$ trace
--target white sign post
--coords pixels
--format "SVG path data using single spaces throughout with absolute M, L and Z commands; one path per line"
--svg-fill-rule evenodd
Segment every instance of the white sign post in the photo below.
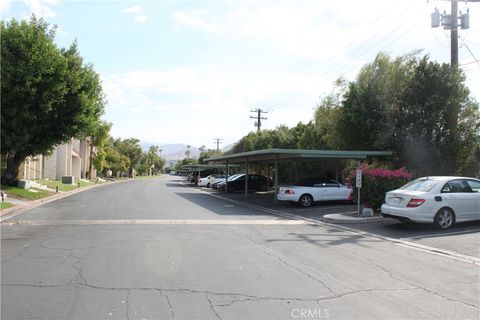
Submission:
M 356 172 L 356 185 L 358 193 L 357 196 L 357 204 L 358 210 L 357 212 L 359 216 L 360 214 L 360 190 L 362 186 L 362 171 L 361 169 L 357 169 Z

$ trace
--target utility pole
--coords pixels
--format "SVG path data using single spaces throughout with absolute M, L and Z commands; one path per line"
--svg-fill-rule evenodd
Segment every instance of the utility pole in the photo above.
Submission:
M 262 114 L 265 114 L 269 112 L 263 110 L 259 108 L 258 108 L 254 110 L 249 111 L 252 113 L 256 113 L 258 115 L 254 116 L 250 116 L 251 119 L 256 119 L 255 124 L 253 124 L 257 127 L 257 131 L 260 131 L 261 129 L 261 124 L 262 124 L 261 120 L 266 120 L 269 118 L 263 117 L 262 118 Z
M 435 10 L 431 15 L 431 25 L 434 29 L 442 25 L 445 30 L 450 30 L 451 36 L 451 67 L 457 67 L 459 62 L 458 59 L 458 27 L 460 26 L 462 30 L 469 29 L 469 12 L 467 9 L 467 13 L 463 14 L 460 11 L 460 17 L 458 14 L 458 0 L 446 0 L 451 2 L 451 11 L 449 15 L 445 11 L 442 15 L 436 7 Z M 462 0 L 465 2 L 480 2 L 480 0 Z
M 215 144 L 216 142 L 216 151 L 219 152 L 219 145 L 223 142 L 220 142 L 224 139 L 219 138 L 215 138 L 214 141 Z
M 458 4 L 457 0 L 451 0 L 451 64 L 452 68 L 453 66 L 457 67 L 458 65 L 458 10 Z

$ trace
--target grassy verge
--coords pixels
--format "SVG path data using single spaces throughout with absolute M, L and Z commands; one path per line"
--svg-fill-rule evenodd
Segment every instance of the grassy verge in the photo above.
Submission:
M 74 185 L 64 184 L 59 180 L 36 180 L 34 181 L 38 183 L 47 186 L 52 189 L 56 189 L 57 186 L 59 191 L 70 191 L 76 189 L 78 189 L 79 187 L 78 183 L 80 183 L 80 188 L 88 186 L 89 186 L 95 183 L 78 180 Z
M 0 202 L 0 210 L 3 210 L 14 206 L 14 204 L 6 202 Z
M 48 196 L 52 194 L 51 192 L 43 190 L 35 189 L 32 190 L 34 191 L 26 190 L 21 188 L 3 185 L 1 185 L 1 190 L 7 194 L 7 196 L 10 196 L 14 198 L 19 198 L 29 200 L 35 200 L 43 198 Z

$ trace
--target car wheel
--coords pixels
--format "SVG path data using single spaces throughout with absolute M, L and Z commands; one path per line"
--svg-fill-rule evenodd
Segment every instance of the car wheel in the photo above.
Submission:
M 453 211 L 451 209 L 447 208 L 443 208 L 439 210 L 435 216 L 434 222 L 436 226 L 442 229 L 448 229 L 452 227 L 455 223 L 455 215 Z
M 210 183 L 208 181 L 207 186 L 207 188 L 210 188 Z
M 304 194 L 299 198 L 299 202 L 300 206 L 305 207 L 309 207 L 313 204 L 313 200 L 312 196 L 308 194 Z

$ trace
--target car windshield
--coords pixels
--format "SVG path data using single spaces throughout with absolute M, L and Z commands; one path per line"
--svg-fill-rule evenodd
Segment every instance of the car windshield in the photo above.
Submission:
M 244 175 L 242 174 L 238 174 L 231 176 L 228 180 L 228 181 L 232 181 L 236 180 L 242 176 Z
M 433 187 L 439 183 L 439 181 L 437 180 L 426 179 L 422 178 L 423 179 L 417 179 L 405 185 L 398 189 L 401 190 L 416 191 L 429 192 Z

